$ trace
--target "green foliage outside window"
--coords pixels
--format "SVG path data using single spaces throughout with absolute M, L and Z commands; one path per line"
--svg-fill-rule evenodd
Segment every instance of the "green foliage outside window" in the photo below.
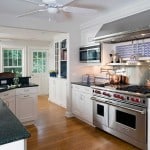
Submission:
M 17 75 L 15 76 L 22 76 L 22 50 L 8 49 L 4 49 L 3 52 L 3 62 L 4 72 L 13 72 Z
M 42 51 L 39 52 L 35 51 L 37 52 L 33 52 L 33 65 L 32 69 L 33 67 L 32 72 L 35 73 L 42 73 L 46 72 L 46 52 L 40 52 Z

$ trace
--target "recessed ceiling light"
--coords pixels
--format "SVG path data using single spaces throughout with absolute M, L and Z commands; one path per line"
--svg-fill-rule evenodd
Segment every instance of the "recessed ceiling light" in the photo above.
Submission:
M 147 35 L 143 33 L 140 35 L 144 36 Z

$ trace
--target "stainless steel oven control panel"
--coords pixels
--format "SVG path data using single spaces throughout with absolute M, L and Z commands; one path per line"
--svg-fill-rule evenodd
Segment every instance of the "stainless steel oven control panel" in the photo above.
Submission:
M 115 100 L 122 102 L 127 103 L 138 105 L 146 107 L 147 106 L 147 102 L 146 99 L 135 95 L 129 94 L 120 93 L 116 91 L 117 92 L 108 91 L 103 89 L 93 88 L 93 96 L 99 97 L 103 97 L 108 99 Z

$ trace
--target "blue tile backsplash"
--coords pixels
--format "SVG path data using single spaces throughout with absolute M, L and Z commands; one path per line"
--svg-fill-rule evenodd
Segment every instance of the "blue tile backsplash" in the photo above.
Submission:
M 118 46 L 116 46 L 116 53 L 123 58 L 129 58 L 131 55 L 136 54 L 140 57 L 150 57 L 150 42 L 147 42 L 143 43 L 133 44 Z

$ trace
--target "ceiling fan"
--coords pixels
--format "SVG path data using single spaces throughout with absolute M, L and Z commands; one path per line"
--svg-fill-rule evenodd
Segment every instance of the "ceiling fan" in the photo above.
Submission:
M 98 11 L 94 9 L 86 8 L 76 7 L 70 6 L 68 5 L 75 1 L 76 0 L 42 0 L 39 2 L 31 0 L 23 0 L 25 1 L 36 5 L 39 6 L 39 9 L 34 10 L 26 12 L 17 16 L 18 17 L 23 17 L 29 15 L 30 15 L 41 12 L 47 11 L 50 15 L 50 16 L 55 14 L 59 14 L 61 11 L 65 16 L 65 13 L 69 13 L 71 14 L 73 13 L 78 14 L 76 13 L 85 14 L 94 14 L 98 12 Z

